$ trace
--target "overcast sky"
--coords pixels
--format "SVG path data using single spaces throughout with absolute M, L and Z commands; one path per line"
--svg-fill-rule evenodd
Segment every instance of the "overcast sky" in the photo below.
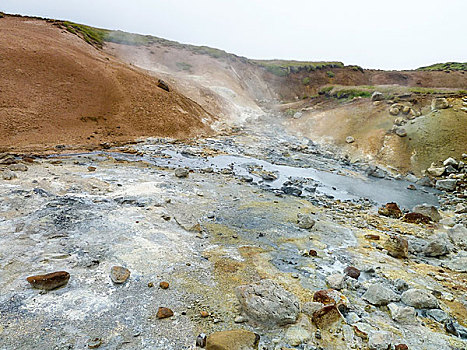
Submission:
M 408 69 L 439 62 L 454 61 L 467 62 L 467 0 L 334 0 L 330 1 L 296 0 L 281 1 L 277 0 L 71 0 L 0 0 L 0 11 L 68 20 L 99 27 L 153 35 L 186 43 L 215 47 L 249 58 L 273 58 L 307 60 L 337 60 L 349 64 L 357 64 L 366 68 L 397 69 Z

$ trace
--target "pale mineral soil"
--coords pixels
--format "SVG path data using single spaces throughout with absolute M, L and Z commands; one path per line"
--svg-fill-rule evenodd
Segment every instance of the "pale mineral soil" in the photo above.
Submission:
M 410 286 L 436 292 L 441 309 L 464 326 L 467 318 L 466 273 L 456 273 L 440 265 L 456 256 L 455 252 L 443 258 L 428 258 L 419 252 L 431 235 L 447 231 L 448 226 L 408 224 L 376 214 L 376 191 L 369 191 L 367 201 L 347 187 L 340 188 L 325 177 L 303 176 L 302 171 L 313 169 L 354 182 L 365 181 L 371 189 L 379 186 L 359 168 L 303 139 L 297 139 L 276 131 L 276 125 L 270 122 L 227 136 L 198 140 L 188 144 L 162 139 L 151 139 L 128 148 L 104 153 L 61 155 L 51 158 L 37 158 L 26 172 L 16 172 L 18 178 L 0 183 L 0 349 L 86 349 L 93 338 L 101 338 L 101 349 L 193 349 L 197 334 L 237 328 L 253 330 L 261 336 L 259 349 L 317 349 L 367 349 L 367 340 L 342 329 L 322 330 L 320 339 L 309 315 L 302 313 L 296 323 L 310 335 L 307 341 L 294 346 L 286 335 L 287 327 L 264 329 L 249 323 L 233 323 L 239 312 L 234 290 L 237 286 L 271 278 L 296 295 L 302 305 L 310 300 L 315 291 L 327 288 L 325 278 L 351 265 L 363 271 L 358 284 L 341 292 L 350 300 L 350 311 L 356 313 L 371 331 L 386 330 L 411 349 L 466 349 L 467 342 L 446 332 L 443 325 L 428 317 L 423 310 L 417 310 L 417 325 L 404 325 L 392 320 L 387 307 L 373 307 L 360 298 L 370 283 L 380 283 L 392 287 L 397 279 L 403 279 Z M 317 184 L 316 192 L 304 191 L 301 197 L 286 195 L 273 182 L 261 181 L 259 165 L 266 162 L 299 170 L 294 183 Z M 72 275 L 65 287 L 43 293 L 30 287 L 25 277 L 64 269 Z M 419 187 L 415 192 L 406 189 L 408 183 L 388 177 L 385 184 L 401 195 L 401 201 L 412 204 L 411 198 L 429 202 L 438 195 Z M 408 260 L 393 258 L 382 248 L 389 233 L 397 233 L 408 240 L 411 248 Z M 112 265 L 123 265 L 131 271 L 130 279 L 123 285 L 114 285 L 108 276 Z M 442 198 L 443 217 L 452 223 L 465 221 L 465 214 L 453 214 L 453 199 Z M 297 227 L 297 213 L 314 213 L 316 224 L 310 231 Z M 189 165 L 192 170 L 187 178 L 175 178 L 173 167 Z M 167 319 L 156 319 L 156 311 L 162 306 L 171 308 L 176 315 Z M 158 288 L 160 280 L 170 282 L 169 290 Z M 380 235 L 379 242 L 365 239 L 366 234 Z M 251 183 L 245 182 L 244 169 L 250 169 Z M 250 163 L 242 165 L 237 157 L 249 157 Z M 311 249 L 317 250 L 317 257 L 303 255 Z M 273 168 L 279 171 L 279 181 L 288 168 Z M 353 321 L 347 318 L 342 325 L 350 329 Z M 200 311 L 208 311 L 209 317 L 201 318 Z M 393 200 L 389 190 L 386 201 Z

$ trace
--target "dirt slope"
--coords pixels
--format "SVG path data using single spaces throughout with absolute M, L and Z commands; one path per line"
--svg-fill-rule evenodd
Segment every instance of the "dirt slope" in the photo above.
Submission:
M 67 31 L 62 30 L 43 20 L 7 16 L 0 19 L 0 149 L 38 149 L 58 144 L 75 145 L 95 145 L 105 141 L 127 141 L 142 136 L 159 136 L 186 137 L 211 132 L 209 125 L 213 118 L 196 103 L 175 91 L 167 92 L 157 87 L 158 79 L 105 54 Z

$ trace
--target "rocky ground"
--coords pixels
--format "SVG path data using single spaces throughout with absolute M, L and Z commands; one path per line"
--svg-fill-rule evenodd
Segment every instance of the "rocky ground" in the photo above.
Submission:
M 286 135 L 276 117 L 266 118 L 228 135 L 185 143 L 164 139 L 148 139 L 131 146 L 86 154 L 59 154 L 47 157 L 16 157 L 3 154 L 0 188 L 0 349 L 197 349 L 399 349 L 467 349 L 467 252 L 465 170 L 458 160 L 447 162 L 437 180 L 442 182 L 448 166 L 455 167 L 456 184 L 448 188 L 438 185 L 440 191 L 426 186 L 434 183 L 411 176 L 405 177 L 362 163 L 354 163 L 307 140 Z M 36 276 L 61 271 L 53 276 Z

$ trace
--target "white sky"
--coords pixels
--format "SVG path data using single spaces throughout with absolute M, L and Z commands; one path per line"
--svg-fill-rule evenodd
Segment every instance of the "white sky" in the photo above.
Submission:
M 453 61 L 467 62 L 467 0 L 311 0 L 130 0 L 0 0 L 0 11 L 68 20 L 99 27 L 152 35 L 182 42 L 219 48 L 248 58 L 273 58 L 307 60 L 337 60 L 349 64 L 357 64 L 365 68 L 396 69 L 409 69 L 440 62 Z

